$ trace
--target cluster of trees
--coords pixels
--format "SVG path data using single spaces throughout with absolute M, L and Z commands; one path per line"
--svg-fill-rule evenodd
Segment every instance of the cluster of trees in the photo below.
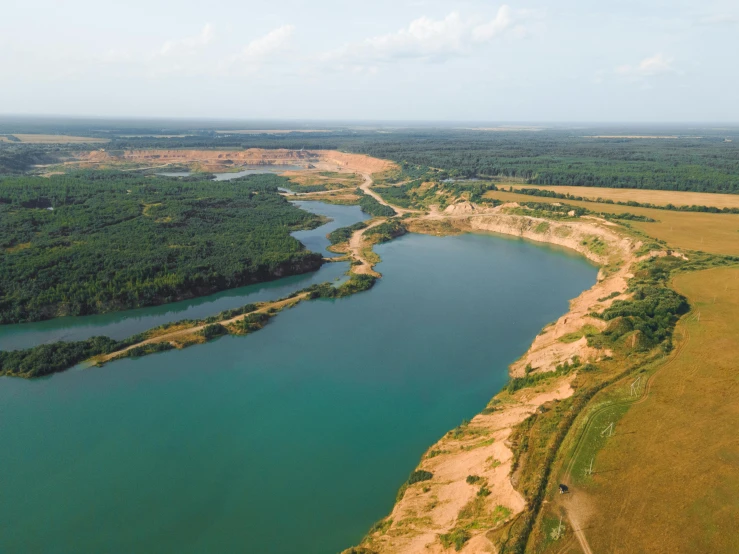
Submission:
M 608 322 L 608 326 L 601 334 L 588 337 L 589 344 L 604 347 L 610 347 L 626 336 L 632 340 L 627 347 L 637 350 L 648 350 L 660 345 L 666 352 L 672 348 L 672 334 L 678 318 L 690 309 L 686 298 L 666 286 L 671 272 L 686 263 L 682 260 L 670 257 L 652 259 L 643 263 L 631 286 L 632 297 L 628 300 L 615 300 L 610 307 L 599 314 L 591 314 Z
M 338 286 L 334 286 L 330 283 L 324 283 L 313 285 L 304 290 L 308 293 L 308 299 L 325 298 L 340 298 L 348 296 L 371 289 L 374 285 L 376 281 L 375 277 L 370 275 L 356 274 L 352 274 L 349 279 Z
M 292 205 L 277 192 L 287 181 L 273 174 L 255 175 L 231 181 L 182 180 L 109 171 L 93 171 L 46 178 L 32 177 L 0 177 L 0 302 L 0 324 L 40 320 L 62 315 L 82 315 L 158 304 L 317 269 L 323 262 L 321 254 L 308 252 L 290 233 L 294 230 L 320 225 L 321 219 Z
M 366 227 L 367 223 L 361 221 L 351 225 L 337 229 L 326 235 L 331 245 L 333 245 L 349 241 L 353 233 Z
M 388 206 L 381 204 L 372 196 L 363 194 L 361 190 L 357 189 L 358 193 L 362 194 L 359 204 L 362 211 L 376 217 L 391 217 L 397 214 L 394 209 Z
M 399 219 L 391 219 L 372 228 L 365 232 L 364 236 L 370 239 L 375 243 L 384 243 L 407 233 L 407 229 Z
M 417 179 L 404 184 L 374 189 L 379 194 L 389 203 L 405 208 L 410 208 L 418 198 L 416 193 L 417 189 L 422 183 L 422 179 Z
M 28 170 L 36 164 L 52 163 L 57 160 L 51 153 L 49 148 L 32 145 L 0 142 L 0 174 L 17 174 Z
M 115 351 L 120 348 L 122 343 L 107 337 L 94 337 L 83 341 L 69 342 L 57 342 L 23 350 L 0 351 L 0 376 L 38 377 L 65 370 L 81 362 L 94 356 Z

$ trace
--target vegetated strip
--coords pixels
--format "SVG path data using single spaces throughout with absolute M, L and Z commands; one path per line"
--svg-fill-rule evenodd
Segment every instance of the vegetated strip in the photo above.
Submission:
M 259 330 L 282 309 L 293 306 L 303 300 L 323 298 L 341 298 L 370 289 L 374 285 L 376 278 L 369 275 L 352 275 L 349 279 L 337 287 L 327 283 L 312 285 L 277 301 L 258 304 L 248 304 L 239 308 L 224 311 L 217 315 L 201 320 L 184 320 L 164 325 L 119 341 L 103 336 L 93 337 L 84 341 L 68 342 L 62 341 L 17 351 L 0 351 L 0 376 L 13 376 L 29 378 L 39 377 L 68 369 L 86 360 L 90 360 L 99 364 L 122 357 L 138 357 L 144 355 L 206 342 L 226 334 L 245 335 Z

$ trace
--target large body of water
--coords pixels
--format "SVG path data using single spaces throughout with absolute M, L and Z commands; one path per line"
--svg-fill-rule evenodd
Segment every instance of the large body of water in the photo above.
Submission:
M 111 553 L 148 552 L 239 552 L 324 554 L 338 551 L 358 541 L 372 523 L 390 511 L 396 491 L 428 446 L 463 419 L 476 414 L 507 380 L 507 365 L 523 353 L 542 327 L 566 311 L 568 300 L 595 283 L 596 269 L 580 257 L 523 241 L 476 234 L 441 238 L 412 234 L 376 248 L 384 260 L 378 267 L 384 276 L 372 290 L 345 299 L 310 301 L 281 313 L 260 332 L 244 337 L 227 336 L 205 345 L 112 363 L 102 368 L 78 368 L 40 380 L 0 379 L 0 552 Z M 270 297 L 339 275 L 346 264 L 328 264 L 315 275 L 294 278 L 190 302 L 85 320 L 79 328 L 73 319 L 1 329 L 4 348 L 50 340 L 61 333 L 126 335 L 139 327 L 147 328 L 162 317 L 188 317 Z M 362 218 L 351 208 L 314 204 L 310 208 L 343 220 L 333 223 L 345 225 Z M 325 227 L 300 236 L 314 250 L 322 249 Z

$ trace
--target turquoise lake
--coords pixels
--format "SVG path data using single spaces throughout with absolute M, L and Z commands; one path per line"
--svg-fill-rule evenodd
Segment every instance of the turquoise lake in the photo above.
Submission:
M 598 270 L 578 255 L 524 241 L 484 235 L 445 237 L 409 235 L 375 248 L 384 261 L 376 267 L 384 275 L 372 290 L 344 299 L 305 302 L 276 316 L 263 330 L 245 337 L 227 336 L 205 345 L 112 363 L 102 368 L 78 368 L 40 380 L 0 379 L 0 552 L 98 553 L 174 552 L 335 553 L 358 542 L 372 523 L 389 513 L 397 490 L 430 445 L 451 428 L 480 411 L 507 380 L 507 365 L 520 356 L 543 326 L 567 311 L 568 300 L 594 284 Z M 0 349 L 45 342 L 58 336 L 123 333 L 162 320 L 210 314 L 251 301 L 284 295 L 309 283 L 337 279 L 348 265 L 334 262 L 317 272 L 193 301 L 125 313 L 0 328 Z M 342 219 L 330 225 L 346 225 L 363 217 L 353 208 L 306 202 L 308 209 Z M 316 251 L 326 246 L 326 226 L 299 236 Z

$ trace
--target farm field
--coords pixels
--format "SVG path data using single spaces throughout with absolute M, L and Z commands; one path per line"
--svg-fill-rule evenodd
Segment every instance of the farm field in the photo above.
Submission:
M 739 444 L 736 439 L 735 421 L 739 421 L 739 381 L 736 376 L 739 328 L 739 268 L 721 268 L 680 275 L 674 279 L 674 288 L 689 299 L 693 310 L 681 320 L 678 330 L 683 337 L 680 351 L 653 376 L 649 392 L 645 400 L 631 407 L 616 426 L 615 433 L 596 457 L 592 484 L 585 489 L 592 512 L 583 529 L 593 552 L 739 552 L 739 538 L 736 523 L 739 519 Z
M 522 188 L 534 188 L 552 191 L 563 194 L 569 194 L 595 200 L 601 198 L 624 202 L 632 201 L 660 205 L 672 204 L 676 206 L 693 205 L 710 206 L 720 208 L 739 208 L 739 195 L 693 192 L 655 190 L 597 187 L 570 186 L 534 185 L 513 185 L 514 190 Z
M 61 144 L 80 143 L 106 143 L 110 141 L 106 139 L 66 135 L 31 134 L 14 134 L 22 143 L 49 144 L 57 143 Z
M 635 221 L 629 222 L 632 227 L 642 231 L 655 238 L 666 241 L 669 246 L 678 249 L 697 250 L 716 254 L 739 255 L 739 214 L 715 214 L 704 212 L 684 212 L 624 206 L 585 201 L 560 200 L 499 191 L 490 191 L 485 194 L 486 197 L 504 201 L 553 203 L 560 202 L 608 213 L 628 213 L 647 216 L 658 221 L 654 222 L 643 222 Z

